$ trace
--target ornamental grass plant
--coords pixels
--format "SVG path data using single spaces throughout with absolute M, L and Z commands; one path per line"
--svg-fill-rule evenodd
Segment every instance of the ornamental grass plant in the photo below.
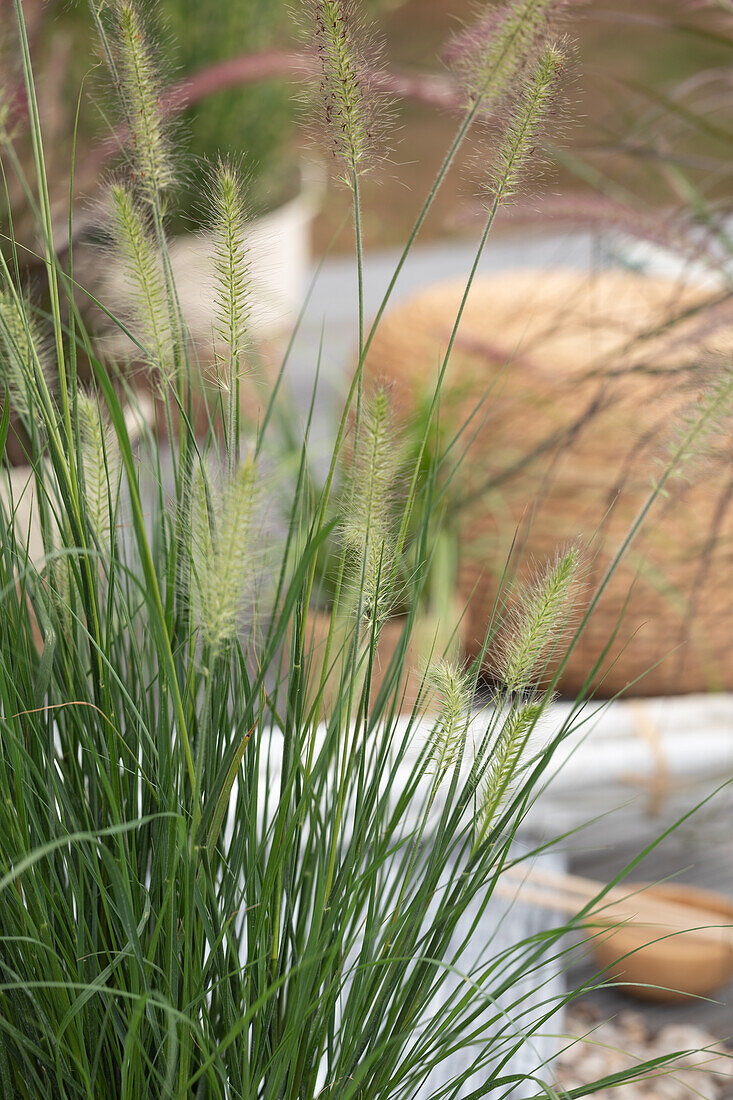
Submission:
M 165 445 L 142 423 L 140 441 L 130 439 L 138 400 L 128 372 L 106 358 L 84 323 L 82 305 L 94 292 L 74 281 L 73 252 L 57 255 L 22 0 L 14 0 L 36 172 L 21 180 L 40 244 L 9 237 L 0 250 L 0 357 L 5 394 L 0 439 L 5 448 L 12 405 L 26 430 L 33 510 L 43 552 L 34 554 L 23 509 L 10 494 L 0 509 L 0 1087 L 5 1098 L 56 1100 L 415 1097 L 554 1095 L 551 1064 L 524 1078 L 513 1070 L 513 1056 L 552 1024 L 565 998 L 544 993 L 544 964 L 563 965 L 569 921 L 498 950 L 468 950 L 504 869 L 536 854 L 515 846 L 515 835 L 545 780 L 555 748 L 587 715 L 583 693 L 561 729 L 547 719 L 554 686 L 543 673 L 552 656 L 571 647 L 603 591 L 583 589 L 583 548 L 562 546 L 526 591 L 506 587 L 486 631 L 502 641 L 495 696 L 467 734 L 482 661 L 463 667 L 436 644 L 416 704 L 400 716 L 402 668 L 431 562 L 445 456 L 426 446 L 441 413 L 439 382 L 418 448 L 401 452 L 386 391 L 364 392 L 361 367 L 394 285 L 453 157 L 488 107 L 501 99 L 506 120 L 484 194 L 487 218 L 466 292 L 497 213 L 519 183 L 563 68 L 548 2 L 513 0 L 474 35 L 465 111 L 371 327 L 364 318 L 359 183 L 376 138 L 369 87 L 350 39 L 350 6 L 340 0 L 308 0 L 304 17 L 311 19 L 338 173 L 352 190 L 359 285 L 357 372 L 343 407 L 327 476 L 320 483 L 310 468 L 306 418 L 285 524 L 271 531 L 271 514 L 287 357 L 252 435 L 240 434 L 240 380 L 247 367 L 246 205 L 236 167 L 224 158 L 211 166 L 211 218 L 219 244 L 211 362 L 199 363 L 186 336 L 169 263 L 167 229 L 181 169 L 159 105 L 154 56 L 146 44 L 146 11 L 129 0 L 91 7 L 126 131 L 123 162 L 111 181 L 111 253 L 134 291 L 130 313 L 110 319 L 126 334 L 161 397 L 169 428 Z M 656 499 L 729 403 L 732 377 L 721 370 L 720 381 L 673 437 L 642 512 L 617 551 L 616 566 Z M 325 545 L 333 566 L 331 629 L 315 675 L 309 629 Z M 371 690 L 380 632 L 397 599 L 406 611 L 403 635 L 375 699 Z M 217 378 L 206 431 L 194 432 L 192 402 L 197 374 Z M 45 285 L 30 296 L 19 275 L 21 251 L 36 246 L 44 259 Z M 590 1096 L 601 1085 L 664 1070 L 667 1056 L 571 1093 Z M 22 171 L 6 129 L 1 156 L 5 175 Z M 538 986 L 531 1006 L 517 991 L 526 980 Z

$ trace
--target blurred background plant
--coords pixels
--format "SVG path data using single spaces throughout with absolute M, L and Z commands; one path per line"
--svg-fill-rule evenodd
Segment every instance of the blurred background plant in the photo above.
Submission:
M 644 210 L 672 212 L 690 204 L 690 180 L 717 209 L 731 202 L 731 82 L 733 39 L 730 10 L 718 0 L 641 0 L 590 1 L 565 5 L 565 22 L 578 40 L 584 67 L 572 84 L 573 131 L 559 159 L 563 197 L 542 215 L 570 218 L 569 191 L 607 200 L 606 216 L 628 204 L 642 226 Z M 196 157 L 221 151 L 240 152 L 250 173 L 253 209 L 266 208 L 293 190 L 302 143 L 297 72 L 284 59 L 299 45 L 290 7 L 284 0 L 249 0 L 236 6 L 213 0 L 195 6 L 190 0 L 161 0 L 154 15 L 162 60 L 170 78 L 183 81 L 232 59 L 270 56 L 270 64 L 240 76 L 185 110 L 181 136 L 185 149 Z M 447 5 L 438 0 L 374 0 L 367 6 L 382 39 L 385 70 L 419 78 L 396 103 L 400 170 L 364 184 L 365 223 L 373 242 L 386 244 L 401 238 L 412 214 L 413 199 L 437 167 L 436 152 L 452 130 L 451 112 L 434 108 L 452 103 L 441 62 L 447 42 L 474 10 L 471 0 Z M 88 73 L 94 87 L 92 30 L 84 4 L 28 3 L 29 36 L 39 72 L 38 88 L 49 142 L 50 193 L 60 207 L 74 124 L 79 80 Z M 470 161 L 465 158 L 439 194 L 425 229 L 432 236 L 472 227 L 465 215 L 465 200 L 471 189 Z M 100 129 L 99 111 L 86 104 L 80 114 L 77 188 L 93 194 L 97 174 L 85 178 L 84 155 L 96 142 Z M 13 36 L 4 32 L 9 101 L 17 139 L 27 126 L 16 58 L 6 56 Z M 325 248 L 344 215 L 344 199 L 332 190 L 318 225 L 318 245 Z M 180 227 L 195 225 L 201 216 L 190 185 Z M 599 220 L 603 211 L 589 202 L 575 217 Z M 635 49 L 628 49 L 628 34 L 634 34 Z M 10 7 L 2 14 L 7 32 Z

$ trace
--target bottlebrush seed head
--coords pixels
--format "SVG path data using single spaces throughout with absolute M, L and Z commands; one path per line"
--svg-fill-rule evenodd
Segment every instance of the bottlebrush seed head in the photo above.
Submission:
M 104 421 L 96 399 L 89 394 L 81 392 L 77 397 L 77 412 L 79 424 L 81 462 L 83 473 L 85 507 L 90 526 L 99 543 L 107 549 L 111 544 L 113 522 L 121 475 L 121 460 L 117 439 L 110 425 Z
M 722 445 L 728 449 L 730 436 L 728 423 L 733 413 L 733 362 L 726 358 L 721 362 L 714 362 L 714 378 L 691 405 L 681 414 L 661 457 L 660 466 L 662 472 L 669 471 L 669 478 L 679 479 L 689 475 L 691 465 L 706 457 L 714 447 L 716 439 L 722 435 Z
M 500 145 L 495 165 L 486 188 L 488 205 L 493 206 L 508 202 L 512 197 L 536 154 L 537 145 L 542 135 L 551 108 L 556 98 L 558 81 L 564 65 L 565 51 L 562 44 L 548 44 L 543 50 L 524 86 Z
M 342 164 L 342 179 L 348 184 L 352 184 L 354 174 L 365 169 L 374 150 L 377 115 L 374 97 L 367 83 L 365 58 L 358 44 L 351 0 L 310 0 L 312 32 L 320 70 L 317 104 L 326 132 L 330 134 L 334 158 Z
M 174 358 L 174 340 L 171 326 L 169 306 L 161 257 L 150 232 L 148 214 L 135 198 L 131 189 L 126 184 L 116 183 L 110 189 L 110 204 L 112 249 L 120 263 L 125 285 L 123 293 L 128 296 L 134 324 L 138 329 L 138 335 L 147 352 L 149 365 L 164 378 L 170 380 Z
M 235 371 L 247 344 L 250 307 L 248 298 L 249 278 L 249 267 L 246 244 L 246 216 L 242 182 L 237 167 L 225 160 L 219 160 L 212 172 L 211 208 L 211 225 L 214 243 L 215 309 L 216 322 L 215 329 L 216 342 L 224 345 L 226 359 Z
M 543 703 L 537 702 L 511 708 L 494 743 L 479 803 L 479 816 L 477 824 L 481 832 L 485 833 L 510 793 L 517 771 L 521 764 L 523 755 L 530 735 L 543 710 Z
M 520 590 L 518 597 L 502 626 L 496 672 L 509 693 L 522 694 L 533 686 L 533 679 L 550 651 L 558 644 L 567 627 L 572 606 L 577 596 L 582 562 L 581 550 L 577 544 L 560 551 L 550 564 Z
M 35 364 L 42 364 L 42 342 L 34 319 L 27 304 L 6 290 L 0 290 L 0 381 L 7 387 L 14 410 L 27 422 L 31 414 L 37 389 L 34 374 Z
M 372 621 L 381 621 L 388 612 L 397 551 L 395 528 L 395 506 L 401 459 L 388 392 L 380 387 L 364 405 L 351 480 L 344 511 L 345 517 L 341 529 L 343 541 L 351 564 L 354 583 L 361 586 L 361 602 L 363 616 Z
M 448 48 L 446 60 L 473 103 L 480 99 L 486 109 L 496 106 L 511 91 L 531 60 L 536 57 L 537 51 L 548 32 L 549 18 L 555 7 L 553 0 L 512 0 L 500 9 L 482 13 L 473 25 L 458 34 Z
M 144 24 L 136 5 L 130 0 L 117 0 L 115 7 L 117 69 L 119 80 L 119 95 L 128 129 L 133 162 L 134 180 L 141 195 L 152 199 L 175 183 L 170 146 L 160 106 L 160 82 L 151 47 L 146 38 Z
M 441 659 L 429 668 L 426 678 L 428 686 L 435 695 L 439 707 L 436 721 L 432 731 L 429 766 L 439 777 L 457 762 L 463 747 L 472 698 L 470 679 L 466 672 L 454 662 Z
M 194 609 L 205 642 L 216 649 L 236 633 L 238 615 L 245 595 L 253 585 L 255 576 L 253 531 L 257 497 L 257 479 L 255 461 L 249 460 L 241 465 L 220 491 L 209 485 L 200 469 L 193 478 L 190 533 L 191 549 L 191 584 Z

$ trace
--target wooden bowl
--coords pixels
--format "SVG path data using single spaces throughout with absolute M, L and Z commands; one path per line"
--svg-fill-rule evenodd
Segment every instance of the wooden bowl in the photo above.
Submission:
M 661 1002 L 681 1001 L 693 996 L 707 996 L 733 980 L 733 928 L 727 939 L 707 937 L 693 930 L 671 934 L 665 927 L 629 923 L 606 930 L 597 916 L 587 926 L 593 937 L 594 956 L 600 966 L 624 985 L 624 991 L 642 1000 Z M 663 884 L 643 888 L 643 896 L 650 901 L 655 898 L 691 908 L 690 925 L 700 926 L 699 910 L 708 912 L 710 925 L 733 925 L 733 901 L 714 892 L 691 886 L 676 884 Z M 625 884 L 632 894 L 633 884 Z

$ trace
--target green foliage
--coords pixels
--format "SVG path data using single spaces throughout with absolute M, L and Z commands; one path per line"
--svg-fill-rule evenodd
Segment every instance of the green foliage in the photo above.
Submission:
M 486 644 L 503 634 L 505 693 L 466 729 L 481 662 L 463 670 L 437 652 L 414 705 L 400 716 L 403 679 L 430 563 L 442 455 L 432 454 L 440 385 L 406 469 L 396 449 L 387 393 L 361 394 L 361 367 L 374 331 L 360 331 L 360 364 L 341 413 L 328 475 L 321 485 L 310 466 L 307 419 L 280 539 L 263 546 L 256 521 L 272 504 L 263 491 L 262 467 L 281 442 L 280 382 L 273 389 L 246 461 L 238 460 L 238 434 L 218 392 L 203 432 L 193 431 L 193 395 L 201 368 L 183 335 L 167 251 L 167 140 L 156 98 L 120 80 L 123 109 L 149 113 L 136 147 L 136 175 L 112 188 L 113 253 L 135 290 L 136 313 L 123 323 L 154 383 L 169 431 L 169 451 L 148 431 L 133 445 L 125 417 L 139 401 L 90 339 L 79 316 L 72 271 L 58 260 L 22 2 L 16 8 L 33 137 L 35 174 L 27 195 L 36 215 L 50 305 L 37 338 L 38 318 L 21 293 L 13 260 L 16 241 L 0 254 L 2 376 L 26 404 L 34 506 L 41 551 L 35 552 L 12 499 L 0 500 L 0 1084 L 11 1100 L 243 1100 L 304 1100 L 413 1095 L 458 1049 L 471 1052 L 435 1098 L 472 1086 L 506 1096 L 516 1083 L 507 1063 L 546 1024 L 558 1005 L 541 994 L 541 962 L 563 959 L 565 925 L 519 941 L 509 952 L 471 954 L 468 934 L 490 903 L 519 826 L 562 738 L 582 715 L 582 699 L 564 726 L 528 750 L 528 736 L 552 695 L 540 687 L 542 658 L 558 644 L 578 566 L 577 550 L 563 551 L 503 623 L 490 624 Z M 219 315 L 211 356 L 225 343 L 233 370 L 247 328 L 246 264 L 239 248 L 239 183 L 228 167 L 218 167 L 211 221 L 220 226 Z M 311 606 L 319 556 L 328 542 L 336 559 L 336 584 L 324 655 L 310 647 Z M 405 630 L 376 691 L 379 634 L 399 577 L 404 578 Z M 722 403 L 715 396 L 686 430 L 619 554 Z M 377 323 L 439 185 L 480 110 L 480 93 L 460 125 L 377 314 Z M 103 50 L 111 61 L 138 48 L 123 20 L 111 42 L 100 19 Z M 533 1016 L 515 989 L 536 976 L 540 1006 Z M 94 392 L 79 391 L 76 368 L 83 353 L 94 376 Z M 437 697 L 437 719 L 424 714 L 430 696 Z M 662 1059 L 614 1080 L 655 1070 Z M 0 439 L 7 440 L 7 404 Z

